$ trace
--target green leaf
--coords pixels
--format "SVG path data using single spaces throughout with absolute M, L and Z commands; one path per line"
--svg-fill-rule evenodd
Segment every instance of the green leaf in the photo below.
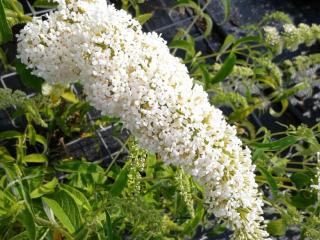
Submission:
M 224 41 L 224 42 L 220 48 L 218 52 L 218 57 L 222 55 L 235 41 L 235 40 L 234 36 L 229 34 L 230 35 L 227 35 Z
M 25 208 L 19 215 L 21 217 L 17 218 L 21 221 L 27 232 L 30 240 L 36 240 L 37 239 L 36 228 L 34 220 L 32 215 L 28 209 L 29 208 Z
M 71 233 L 73 233 L 75 232 L 75 228 L 71 222 L 68 216 L 62 208 L 58 203 L 57 201 L 48 198 L 42 197 L 42 201 L 50 207 L 53 212 L 63 226 L 64 227 Z
M 61 96 L 61 97 L 70 102 L 74 103 L 78 103 L 79 101 L 79 100 L 76 95 L 72 92 L 71 91 L 68 91 L 64 92 Z
M 24 11 L 23 6 L 19 1 L 15 0 L 2 0 L 3 2 L 4 8 L 6 8 L 14 11 L 19 14 L 24 14 Z
M 244 36 L 246 37 L 242 37 L 238 39 L 234 42 L 234 47 L 239 45 L 243 43 L 258 42 L 262 41 L 261 40 L 259 36 Z
M 11 29 L 7 21 L 7 20 L 4 7 L 3 0 L 0 0 L 0 44 L 2 44 L 4 43 L 12 40 L 13 36 Z
M 267 228 L 268 233 L 273 236 L 281 236 L 285 235 L 287 226 L 286 225 L 283 219 L 278 219 L 276 220 L 272 220 L 268 223 Z
M 198 208 L 194 218 L 187 221 L 185 225 L 184 226 L 184 233 L 189 234 L 187 235 L 192 235 L 199 224 L 201 220 L 203 217 L 204 213 L 204 209 L 201 207 L 199 208 Z
M 105 230 L 105 234 L 108 238 L 106 239 L 111 240 L 113 240 L 114 239 L 113 235 L 112 224 L 111 218 L 108 212 L 106 210 L 106 217 Z
M 274 96 L 275 94 L 275 98 L 271 101 L 275 102 L 278 102 L 287 99 L 289 97 L 294 95 L 300 91 L 304 90 L 305 89 L 310 87 L 309 83 L 307 82 L 301 82 L 292 87 L 287 89 L 281 89 L 278 91 L 273 93 Z
M 97 164 L 96 163 L 92 163 L 84 162 L 77 160 L 73 160 L 71 161 L 60 161 L 58 165 L 56 166 L 55 167 L 56 170 L 64 172 L 73 173 L 82 173 L 86 174 L 95 173 L 99 173 L 104 174 L 104 169 Z
M 84 194 L 81 191 L 77 190 L 77 189 L 65 184 L 60 184 L 60 189 L 66 193 L 71 197 L 72 197 L 75 202 L 80 206 L 81 206 L 90 211 L 92 209 L 90 204 L 88 200 Z
M 8 60 L 6 55 L 3 49 L 0 47 L 0 62 L 3 66 L 5 71 L 9 70 L 8 69 Z
M 252 146 L 258 148 L 260 148 L 271 151 L 278 151 L 286 148 L 294 144 L 298 141 L 298 138 L 295 136 L 287 136 L 285 137 L 271 142 L 263 143 L 253 143 Z
M 148 156 L 146 160 L 146 168 L 145 173 L 146 171 L 146 177 L 153 177 L 153 174 L 155 170 L 154 171 L 154 166 L 156 163 L 156 155 L 154 154 L 148 154 Z
M 308 190 L 300 190 L 298 193 L 291 197 L 291 199 L 292 205 L 293 205 L 300 209 L 304 209 L 316 203 L 317 201 L 317 196 L 315 193 L 307 191 Z
M 28 122 L 32 122 L 30 121 L 32 120 L 37 124 L 45 128 L 47 127 L 47 123 L 43 120 L 39 111 L 39 110 L 34 101 L 29 100 L 24 102 L 23 107 L 25 108 L 26 112 L 26 116 L 28 120 Z
M 257 166 L 257 169 L 260 171 L 267 181 L 269 186 L 270 186 L 271 190 L 272 193 L 275 198 L 277 198 L 278 194 L 278 189 L 279 191 L 277 184 L 272 175 L 267 169 L 261 166 Z
M 138 20 L 141 25 L 145 24 L 147 21 L 151 19 L 154 13 L 152 12 L 150 13 L 142 14 L 138 16 L 134 17 L 137 19 L 135 20 Z
M 117 175 L 116 179 L 111 188 L 110 191 L 113 196 L 117 196 L 121 194 L 122 191 L 126 186 L 128 179 L 128 175 L 129 171 L 130 161 L 128 161 L 125 166 L 121 169 L 120 173 Z
M 41 88 L 42 84 L 44 81 L 43 79 L 31 74 L 31 70 L 27 69 L 25 65 L 21 63 L 21 61 L 17 59 L 15 62 L 16 70 L 19 75 L 21 79 L 21 82 L 27 87 L 33 88 L 39 92 L 41 92 Z
M 297 172 L 293 174 L 292 175 L 290 178 L 294 184 L 295 184 L 298 189 L 301 189 L 307 186 L 312 182 L 311 177 L 311 176 L 305 173 L 301 172 Z
M 47 157 L 43 154 L 30 154 L 25 156 L 24 156 L 22 160 L 23 163 L 44 163 L 48 162 L 48 161 Z
M 81 227 L 82 227 L 84 222 L 83 222 L 81 214 L 78 206 L 72 197 L 64 191 L 58 191 L 58 192 L 54 194 L 52 198 L 58 203 L 67 215 L 69 217 L 70 221 L 74 227 L 77 232 Z
M 87 226 L 82 226 L 81 229 L 78 230 L 74 235 L 75 235 L 74 240 L 87 240 L 90 234 L 90 228 L 89 230 Z
M 170 49 L 181 49 L 187 52 L 187 54 L 192 55 L 190 56 L 194 56 L 195 55 L 195 51 L 194 46 L 193 44 L 186 40 L 175 40 L 171 41 L 169 45 L 168 45 Z
M 273 110 L 275 109 L 271 106 L 269 109 L 269 112 L 271 116 L 276 117 L 280 117 L 284 114 L 287 109 L 289 105 L 289 101 L 286 99 L 282 99 L 280 103 L 281 103 L 281 110 L 279 111 Z
M 210 86 L 211 79 L 212 79 L 214 75 L 213 74 L 209 72 L 208 67 L 208 65 L 206 64 L 200 64 L 199 67 L 199 72 L 201 73 L 202 77 L 202 82 L 198 83 L 204 85 L 204 88 L 207 90 Z
M 23 231 L 25 232 L 22 232 L 10 238 L 9 240 L 28 240 L 33 239 L 29 236 L 28 231 Z
M 53 178 L 51 181 L 45 184 L 38 187 L 31 192 L 30 197 L 33 198 L 37 198 L 49 193 L 54 192 L 55 188 L 58 183 L 58 179 L 57 178 Z
M 215 75 L 213 79 L 211 80 L 211 84 L 214 84 L 222 81 L 226 79 L 229 74 L 231 73 L 236 62 L 236 57 L 234 53 L 230 53 L 229 55 L 224 62 L 220 69 Z
M 0 132 L 0 139 L 3 140 L 13 139 L 17 138 L 22 137 L 22 133 L 21 133 L 17 131 L 11 130 L 8 131 Z
M 12 162 L 10 163 L 15 162 L 15 158 L 12 157 L 9 152 L 5 147 L 1 146 L 0 147 L 0 157 L 1 161 L 0 162 L 5 162 L 7 163 Z
M 35 138 L 36 140 L 36 142 L 40 143 L 42 145 L 43 149 L 43 153 L 44 153 L 46 152 L 48 148 L 47 144 L 47 140 L 42 136 L 37 134 Z
M 30 144 L 34 146 L 36 143 L 36 135 L 37 135 L 35 130 L 32 124 L 28 124 L 27 127 L 27 133 Z
M 217 226 L 213 228 L 214 229 L 210 231 L 208 235 L 208 236 L 213 237 L 215 237 L 224 233 L 227 229 L 227 227 L 225 225 L 221 224 Z
M 23 5 L 17 0 L 2 0 L 2 1 L 4 8 L 7 22 L 10 28 L 18 24 L 20 24 L 28 22 L 32 20 L 32 17 L 30 16 L 25 15 L 24 12 Z

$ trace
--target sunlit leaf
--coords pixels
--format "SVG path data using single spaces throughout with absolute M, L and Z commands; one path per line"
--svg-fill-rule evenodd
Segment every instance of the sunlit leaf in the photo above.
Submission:
M 236 62 L 236 58 L 235 54 L 231 53 L 230 53 L 219 70 L 215 75 L 213 79 L 211 80 L 211 84 L 214 84 L 222 81 L 225 80 L 232 71 L 234 66 Z
M 152 13 L 148 13 L 142 14 L 138 16 L 134 17 L 137 19 L 135 20 L 138 20 L 141 25 L 145 24 L 146 22 L 152 18 L 153 14 L 153 11 Z
M 84 194 L 80 191 L 77 189 L 66 184 L 60 184 L 60 188 L 61 190 L 66 192 L 69 196 L 73 198 L 74 200 L 78 205 L 83 207 L 88 210 L 91 210 L 91 206 L 88 200 Z
M 270 235 L 275 236 L 281 236 L 285 235 L 286 231 L 286 227 L 287 227 L 283 219 L 279 219 L 275 220 L 271 220 L 267 225 L 267 230 Z
M 70 102 L 74 103 L 78 103 L 79 101 L 79 100 L 76 95 L 72 92 L 71 91 L 68 91 L 64 92 L 61 96 L 61 97 Z
M 295 136 L 288 136 L 281 138 L 281 139 L 270 142 L 262 143 L 252 143 L 252 146 L 259 148 L 262 148 L 269 151 L 276 151 L 287 148 L 288 147 L 294 144 L 298 141 L 298 138 Z
M 75 229 L 75 231 L 78 231 L 83 225 L 84 219 L 83 221 L 82 216 L 78 206 L 72 197 L 64 191 L 57 191 L 53 196 L 52 198 L 59 204 L 65 213 L 66 213 Z
M 28 155 L 27 155 L 22 158 L 22 162 L 27 163 L 46 163 L 48 160 L 46 156 L 42 154 L 30 154 Z
M 8 131 L 0 132 L 0 139 L 2 140 L 13 139 L 21 137 L 23 135 L 19 132 L 14 130 L 10 130 Z
M 31 198 L 37 198 L 49 193 L 54 192 L 55 188 L 56 187 L 58 183 L 58 179 L 57 178 L 53 178 L 51 181 L 38 187 L 31 192 L 30 195 Z
M 121 169 L 120 173 L 117 175 L 116 179 L 111 188 L 110 191 L 112 195 L 117 196 L 121 194 L 122 190 L 126 187 L 128 179 L 128 175 L 129 171 L 130 162 L 127 162 L 125 166 Z
M 27 127 L 27 133 L 29 141 L 31 145 L 35 145 L 36 143 L 36 135 L 37 135 L 35 130 L 32 124 L 28 124 Z
M 42 196 L 42 201 L 50 207 L 54 214 L 58 219 L 61 222 L 62 226 L 66 228 L 70 233 L 74 233 L 75 231 L 75 229 L 70 220 L 68 216 L 59 204 L 55 200 L 43 197 Z

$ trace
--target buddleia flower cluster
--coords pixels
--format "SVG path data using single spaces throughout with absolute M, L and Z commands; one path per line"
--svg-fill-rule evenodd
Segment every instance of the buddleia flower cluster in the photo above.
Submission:
M 59 9 L 47 15 L 44 19 L 35 17 L 32 22 L 27 24 L 18 37 L 18 50 L 20 59 L 34 74 L 43 78 L 49 83 L 70 83 L 78 81 L 82 83 L 89 102 L 104 114 L 120 117 L 123 123 L 139 141 L 140 146 L 158 154 L 168 164 L 179 166 L 193 177 L 205 190 L 205 199 L 209 212 L 222 219 L 234 230 L 234 239 L 240 240 L 257 239 L 264 239 L 268 237 L 263 224 L 262 198 L 255 180 L 255 167 L 251 162 L 250 150 L 242 145 L 241 141 L 236 135 L 236 129 L 232 126 L 228 125 L 221 111 L 210 105 L 207 94 L 201 85 L 194 84 L 181 60 L 171 55 L 165 41 L 156 33 L 143 33 L 140 24 L 124 11 L 115 9 L 112 5 L 107 5 L 105 0 L 59 0 Z
M 263 29 L 264 34 L 264 38 L 267 44 L 274 48 L 274 49 L 277 54 L 281 54 L 283 50 L 296 51 L 301 44 L 305 44 L 307 46 L 312 46 L 315 42 L 320 40 L 320 26 L 316 24 L 309 25 L 302 23 L 297 26 L 291 23 L 283 24 L 283 30 L 279 32 L 277 28 L 272 26 L 265 26 Z

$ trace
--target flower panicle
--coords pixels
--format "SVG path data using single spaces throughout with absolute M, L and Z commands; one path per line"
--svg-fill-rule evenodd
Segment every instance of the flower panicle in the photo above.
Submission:
M 164 162 L 178 166 L 188 173 L 204 187 L 208 211 L 225 220 L 234 231 L 237 240 L 266 239 L 268 235 L 263 226 L 262 209 L 262 200 L 255 182 L 255 168 L 251 163 L 251 155 L 248 148 L 244 148 L 240 140 L 236 135 L 236 129 L 227 123 L 221 111 L 210 104 L 207 95 L 202 86 L 193 83 L 185 66 L 180 59 L 171 55 L 165 41 L 156 32 L 144 33 L 141 29 L 141 25 L 124 11 L 116 9 L 102 0 L 59 0 L 59 10 L 48 14 L 46 21 L 35 17 L 32 22 L 27 24 L 18 37 L 18 46 L 19 58 L 34 74 L 43 78 L 50 84 L 80 82 L 84 85 L 84 90 L 90 103 L 104 114 L 120 117 L 124 124 L 139 141 L 140 146 L 160 155 Z

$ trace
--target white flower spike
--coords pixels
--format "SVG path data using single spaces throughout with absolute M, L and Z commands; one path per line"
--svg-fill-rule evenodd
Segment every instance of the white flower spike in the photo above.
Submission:
M 262 204 L 262 199 L 258 191 L 249 149 L 243 147 L 234 127 L 227 124 L 220 110 L 210 105 L 207 94 L 200 85 L 194 84 L 188 73 L 186 66 L 181 63 L 180 59 L 171 55 L 165 41 L 155 33 L 143 33 L 140 24 L 124 11 L 115 9 L 112 5 L 107 5 L 105 0 L 59 0 L 59 9 L 42 19 L 34 18 L 32 22 L 27 24 L 18 37 L 19 42 L 18 46 L 19 58 L 28 68 L 33 69 L 32 73 L 43 78 L 49 83 L 69 83 L 79 81 L 84 85 L 85 92 L 90 103 L 105 114 L 120 117 L 125 126 L 137 137 L 141 146 L 151 151 L 158 152 L 166 163 L 180 166 L 189 173 L 204 187 L 208 211 L 225 220 L 234 231 L 233 239 L 240 240 L 266 239 L 269 234 L 264 230 Z

